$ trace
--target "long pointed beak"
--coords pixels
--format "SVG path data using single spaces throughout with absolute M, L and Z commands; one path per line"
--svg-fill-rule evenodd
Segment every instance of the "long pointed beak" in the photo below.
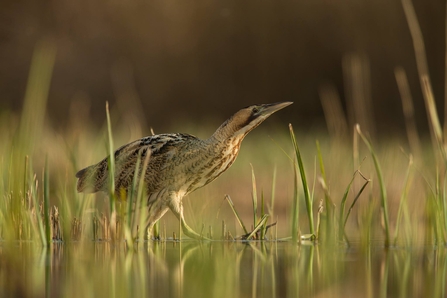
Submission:
M 286 107 L 294 103 L 292 102 L 279 102 L 277 103 L 265 104 L 263 105 L 262 114 L 265 115 L 270 115 L 277 111 Z

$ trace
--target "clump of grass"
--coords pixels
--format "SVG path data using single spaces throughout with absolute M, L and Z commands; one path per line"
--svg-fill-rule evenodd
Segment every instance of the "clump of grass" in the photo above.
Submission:
M 243 230 L 245 234 L 237 238 L 239 239 L 248 240 L 254 239 L 259 240 L 265 240 L 266 233 L 269 228 L 276 225 L 275 223 L 268 225 L 267 224 L 268 219 L 270 215 L 265 212 L 265 204 L 263 192 L 261 195 L 261 211 L 260 218 L 258 218 L 258 203 L 257 192 L 256 179 L 253 167 L 252 167 L 252 195 L 253 217 L 254 221 L 253 222 L 252 231 L 249 233 L 237 211 L 234 204 L 231 199 L 229 195 L 226 195 L 225 198 L 233 212 L 239 224 Z M 222 237 L 224 239 L 232 239 L 232 237 L 224 236 L 227 234 L 223 227 Z M 223 226 L 226 224 L 223 221 Z

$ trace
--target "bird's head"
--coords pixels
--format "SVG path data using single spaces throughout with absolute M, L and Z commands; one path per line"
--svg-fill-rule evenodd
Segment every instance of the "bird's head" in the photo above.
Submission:
M 242 109 L 237 112 L 219 127 L 215 134 L 216 135 L 228 137 L 236 137 L 241 136 L 243 137 L 252 130 L 258 126 L 267 118 L 275 112 L 288 106 L 294 102 L 278 102 L 280 103 L 263 104 L 253 105 Z

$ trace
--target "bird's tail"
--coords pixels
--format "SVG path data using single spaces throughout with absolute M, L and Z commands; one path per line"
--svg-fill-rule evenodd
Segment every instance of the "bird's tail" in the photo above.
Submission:
M 81 170 L 76 173 L 76 177 L 78 178 L 77 187 L 77 192 L 92 193 L 97 192 L 103 190 L 105 183 L 103 182 L 107 181 L 108 172 L 107 169 L 107 159 L 106 159 L 96 164 L 88 167 Z

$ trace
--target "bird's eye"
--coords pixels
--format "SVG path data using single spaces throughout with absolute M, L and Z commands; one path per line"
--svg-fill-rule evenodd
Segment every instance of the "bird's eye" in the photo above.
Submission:
M 252 112 L 253 113 L 255 114 L 259 112 L 259 109 L 257 107 L 253 107 Z

